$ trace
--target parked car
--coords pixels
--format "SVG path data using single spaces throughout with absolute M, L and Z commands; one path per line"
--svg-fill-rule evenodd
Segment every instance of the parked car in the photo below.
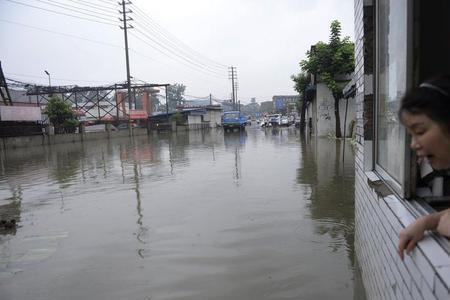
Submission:
M 268 116 L 269 122 L 272 126 L 280 126 L 281 124 L 281 114 L 273 114 Z

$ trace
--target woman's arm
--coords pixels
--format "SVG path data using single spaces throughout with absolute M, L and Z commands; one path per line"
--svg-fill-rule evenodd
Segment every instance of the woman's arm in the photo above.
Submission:
M 400 232 L 400 237 L 399 244 L 398 248 L 399 254 L 402 260 L 404 259 L 404 249 L 408 255 L 415 246 L 417 242 L 423 238 L 425 230 L 430 230 L 439 228 L 438 230 L 441 234 L 445 235 L 450 236 L 450 209 L 448 209 L 443 211 L 423 216 L 419 218 Z M 447 217 L 441 219 L 444 215 Z

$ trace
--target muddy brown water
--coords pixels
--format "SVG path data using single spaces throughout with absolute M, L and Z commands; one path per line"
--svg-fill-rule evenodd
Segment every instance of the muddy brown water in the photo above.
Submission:
M 0 218 L 17 220 L 16 227 L 0 227 L 0 299 L 263 299 L 366 299 L 353 248 L 354 234 L 354 159 L 352 149 L 348 142 L 301 137 L 295 128 L 262 129 L 254 125 L 243 132 L 224 133 L 219 130 L 154 135 L 75 144 L 69 144 L 2 151 L 0 158 Z

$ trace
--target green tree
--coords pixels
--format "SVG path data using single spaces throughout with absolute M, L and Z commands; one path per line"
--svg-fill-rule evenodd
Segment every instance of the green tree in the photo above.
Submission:
M 70 104 L 62 100 L 59 96 L 53 95 L 49 100 L 46 108 L 46 112 L 50 121 L 54 125 L 56 133 L 61 133 L 65 131 L 69 128 L 73 128 L 78 125 L 78 121 L 75 117 L 72 108 Z
M 291 79 L 294 81 L 294 88 L 299 94 L 301 99 L 298 107 L 300 107 L 300 103 L 301 105 L 300 118 L 300 128 L 302 131 L 305 127 L 306 121 L 305 123 L 306 103 L 306 89 L 308 86 L 310 82 L 310 77 L 305 72 L 301 72 L 297 75 L 291 75 Z
M 354 45 L 349 39 L 349 37 L 345 37 L 341 40 L 341 25 L 339 21 L 333 20 L 330 26 L 331 31 L 329 43 L 318 42 L 312 50 L 306 52 L 307 59 L 301 61 L 300 64 L 301 68 L 309 73 L 319 75 L 321 79 L 331 91 L 334 99 L 334 104 L 336 135 L 338 138 L 342 137 L 340 125 L 339 102 L 343 95 L 343 89 L 345 86 L 346 82 L 340 82 L 336 80 L 336 77 L 340 75 L 351 74 L 354 70 Z
M 185 119 L 181 113 L 179 112 L 174 113 L 170 118 L 171 123 L 172 122 L 176 122 L 176 125 L 184 125 L 185 123 Z
M 175 110 L 177 106 L 177 105 L 181 105 L 185 103 L 184 93 L 185 91 L 186 86 L 185 85 L 176 83 L 167 87 L 167 98 L 169 110 Z

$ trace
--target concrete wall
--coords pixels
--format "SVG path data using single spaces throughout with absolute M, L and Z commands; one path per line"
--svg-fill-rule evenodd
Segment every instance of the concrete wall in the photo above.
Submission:
M 215 110 L 211 110 L 210 112 L 209 110 L 210 116 L 210 127 L 216 127 L 221 125 L 222 119 L 221 121 L 222 111 Z
M 222 111 L 218 110 L 207 110 L 206 114 L 204 116 L 203 122 L 209 122 L 209 127 L 213 128 L 219 126 L 217 125 L 221 125 L 221 119 Z
M 336 132 L 335 127 L 334 99 L 331 92 L 328 88 L 324 83 L 318 83 L 316 96 L 315 103 L 317 114 L 316 122 L 317 126 L 315 133 L 318 137 L 331 135 L 335 135 Z M 351 121 L 355 119 L 355 102 L 353 98 L 348 99 L 347 113 L 346 132 L 347 137 L 351 135 L 350 127 Z M 346 100 L 342 98 L 339 102 L 340 124 L 342 134 L 344 134 L 344 121 L 346 106 Z
M 417 212 L 414 208 L 415 201 L 407 201 L 393 194 L 384 184 L 378 173 L 374 172 L 372 147 L 373 143 L 373 109 L 374 93 L 372 85 L 373 67 L 373 11 L 372 0 L 355 0 L 355 80 L 357 92 L 355 97 L 356 109 L 356 136 L 357 142 L 355 160 L 355 249 L 362 272 L 362 276 L 368 299 L 450 299 L 450 256 L 442 246 L 449 241 L 439 236 L 427 234 L 411 254 L 401 261 L 397 252 L 398 237 L 400 230 L 415 220 Z
M 122 131 L 100 132 L 90 132 L 82 134 L 75 133 L 73 134 L 65 134 L 48 136 L 48 135 L 23 136 L 19 137 L 7 137 L 1 138 L 0 149 L 11 149 L 23 147 L 27 147 L 49 145 L 65 143 L 77 143 L 85 141 L 91 141 L 95 140 L 113 138 L 130 136 L 129 130 L 124 130 Z M 144 135 L 148 133 L 147 129 L 139 128 L 133 128 L 133 135 Z

